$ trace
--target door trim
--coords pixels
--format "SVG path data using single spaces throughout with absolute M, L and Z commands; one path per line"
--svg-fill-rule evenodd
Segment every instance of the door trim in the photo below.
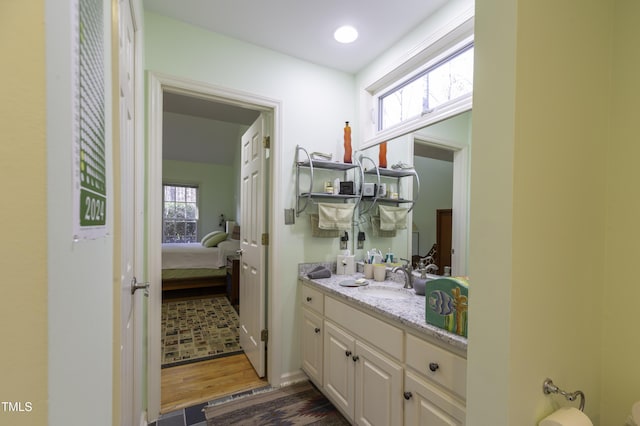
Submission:
M 160 208 L 162 199 L 162 137 L 163 93 L 167 92 L 197 97 L 252 109 L 271 114 L 271 147 L 268 161 L 270 171 L 268 184 L 270 188 L 280 188 L 283 184 L 282 179 L 283 151 L 280 143 L 282 106 L 280 101 L 240 91 L 155 72 L 148 72 L 148 99 L 149 111 L 148 132 L 149 142 L 147 146 L 148 164 L 147 202 L 148 207 L 147 254 L 147 269 L 150 286 L 148 306 L 148 383 L 147 394 L 148 422 L 156 421 L 160 412 L 161 360 L 160 345 L 161 295 L 161 212 Z M 267 361 L 267 377 L 270 384 L 276 387 L 280 386 L 282 371 L 281 364 L 282 355 L 281 317 L 272 313 L 281 311 L 280 287 L 267 284 L 267 327 L 270 331 Z M 267 260 L 267 283 L 282 282 L 282 274 L 274 264 L 274 259 L 280 258 L 281 235 L 276 220 L 275 210 L 282 205 L 283 191 L 270 191 L 267 204 L 272 209 L 266 214 L 270 238 Z

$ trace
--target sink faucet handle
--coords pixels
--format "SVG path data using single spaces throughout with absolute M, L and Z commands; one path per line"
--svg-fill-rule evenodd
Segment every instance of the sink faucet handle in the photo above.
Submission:
M 409 270 L 413 270 L 412 265 L 410 260 L 403 258 L 399 259 L 404 262 L 404 263 L 403 267 L 408 269 Z

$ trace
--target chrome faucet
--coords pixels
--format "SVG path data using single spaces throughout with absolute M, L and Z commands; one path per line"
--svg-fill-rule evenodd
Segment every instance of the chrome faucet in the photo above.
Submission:
M 400 270 L 405 274 L 405 280 L 404 289 L 413 289 L 413 275 L 412 273 L 413 269 L 410 261 L 406 259 L 402 258 L 400 259 L 405 262 L 403 266 L 397 266 L 392 269 L 392 272 L 395 273 Z
M 430 264 L 425 267 L 425 272 L 428 273 L 430 272 L 428 271 L 432 271 L 434 272 L 438 270 L 439 269 L 437 265 L 434 264 Z

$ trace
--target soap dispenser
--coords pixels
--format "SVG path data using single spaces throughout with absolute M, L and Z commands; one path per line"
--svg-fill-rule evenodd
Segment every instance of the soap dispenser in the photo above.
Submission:
M 423 260 L 419 260 L 416 271 L 420 272 L 420 277 L 414 277 L 413 285 L 416 295 L 425 295 L 426 283 L 428 279 L 426 275 L 427 269 L 425 264 Z

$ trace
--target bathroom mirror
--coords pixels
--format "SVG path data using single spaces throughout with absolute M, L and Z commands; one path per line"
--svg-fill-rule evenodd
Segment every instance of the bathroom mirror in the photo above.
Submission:
M 445 266 L 450 266 L 453 275 L 467 275 L 468 221 L 468 192 L 469 154 L 472 111 L 467 111 L 391 139 L 387 143 L 387 169 L 394 170 L 393 165 L 410 165 L 415 169 L 417 177 L 381 177 L 380 182 L 385 184 L 387 193 L 397 192 L 399 197 L 412 202 L 384 203 L 407 208 L 406 229 L 398 229 L 393 237 L 380 232 L 375 226 L 378 206 L 365 199 L 360 203 L 360 216 L 354 235 L 360 231 L 365 233 L 365 240 L 361 254 L 366 256 L 366 251 L 375 248 L 385 254 L 390 251 L 395 257 L 415 260 L 430 253 L 435 243 L 438 251 L 439 268 L 436 274 L 443 275 Z M 379 162 L 380 143 L 375 143 L 360 150 L 356 154 L 362 163 L 363 168 L 370 172 Z M 368 174 L 364 182 L 376 182 L 378 177 L 374 174 Z

